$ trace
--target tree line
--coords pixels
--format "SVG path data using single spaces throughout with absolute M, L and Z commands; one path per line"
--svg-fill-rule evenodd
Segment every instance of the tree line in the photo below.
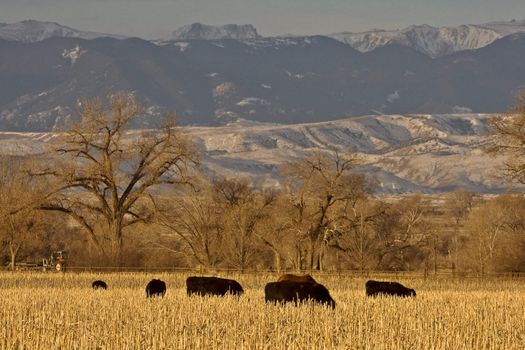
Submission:
M 142 110 L 132 94 L 116 94 L 106 100 L 88 99 L 81 102 L 80 121 L 54 137 L 48 150 L 38 157 L 1 157 L 0 162 L 0 237 L 4 262 L 15 269 L 17 261 L 36 259 L 53 250 L 64 249 L 71 252 L 71 263 L 82 266 L 142 266 L 248 270 L 363 271 L 375 270 L 436 272 L 445 269 L 457 273 L 474 273 L 482 275 L 494 272 L 525 271 L 525 199 L 522 194 L 508 194 L 490 197 L 477 195 L 461 189 L 438 196 L 413 194 L 393 199 L 377 195 L 373 175 L 356 171 L 361 161 L 356 155 L 338 150 L 316 151 L 286 164 L 281 169 L 281 186 L 266 187 L 251 180 L 207 173 L 199 169 L 199 149 L 176 127 L 174 117 L 167 117 L 165 124 L 154 130 L 135 130 L 132 126 Z M 515 109 L 493 118 L 492 131 L 486 152 L 508 155 L 501 172 L 517 182 L 525 183 L 525 95 L 521 95 Z

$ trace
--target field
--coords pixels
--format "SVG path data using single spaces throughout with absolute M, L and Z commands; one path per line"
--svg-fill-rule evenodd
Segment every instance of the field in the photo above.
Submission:
M 364 291 L 365 278 L 344 276 L 313 276 L 329 288 L 337 304 L 335 311 L 313 304 L 277 306 L 264 304 L 264 284 L 276 278 L 271 275 L 230 275 L 242 284 L 246 292 L 242 297 L 209 298 L 186 297 L 184 281 L 188 274 L 176 273 L 171 274 L 121 273 L 102 274 L 84 273 L 6 273 L 0 273 L 0 287 L 2 295 L 0 301 L 0 349 L 9 349 L 448 349 L 525 349 L 525 281 L 505 279 L 489 280 L 470 279 L 464 280 L 438 279 L 398 279 L 402 283 L 416 289 L 418 296 L 413 299 L 379 298 L 365 298 Z M 149 279 L 158 277 L 167 282 L 168 290 L 165 299 L 146 300 L 144 288 Z M 107 291 L 93 291 L 90 286 L 91 281 L 101 278 L 110 285 Z

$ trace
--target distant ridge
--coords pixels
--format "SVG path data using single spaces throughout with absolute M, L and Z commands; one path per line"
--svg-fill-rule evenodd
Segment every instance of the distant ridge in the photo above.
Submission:
M 499 39 L 510 34 L 525 32 L 525 20 L 519 21 L 514 20 L 507 22 L 494 22 L 478 25 L 463 25 L 452 27 L 435 27 L 427 25 L 413 25 L 401 30 L 388 30 L 376 29 L 368 31 L 355 33 L 349 32 L 336 33 L 328 36 L 345 43 L 362 52 L 368 52 L 380 47 L 388 45 L 399 45 L 406 46 L 434 58 L 464 50 L 477 49 L 486 46 Z
M 221 26 L 212 26 L 199 23 L 195 23 L 181 27 L 173 32 L 166 40 L 209 40 L 230 39 L 243 40 L 260 38 L 255 27 L 249 24 L 243 25 L 233 24 L 229 24 Z
M 483 24 L 471 24 L 443 27 L 434 27 L 426 24 L 409 26 L 399 30 L 374 29 L 362 32 L 343 32 L 325 35 L 350 46 L 361 52 L 369 52 L 381 47 L 392 45 L 399 45 L 408 47 L 433 58 L 445 56 L 459 51 L 477 49 L 484 47 L 499 39 L 512 34 L 525 32 L 525 20 L 513 20 L 491 22 Z M 83 31 L 51 22 L 31 20 L 26 20 L 16 23 L 0 23 L 0 39 L 30 43 L 40 41 L 54 37 L 61 37 L 78 38 L 90 40 L 102 37 L 109 37 L 117 39 L 126 39 L 127 35 L 120 35 Z M 206 25 L 198 22 L 180 27 L 169 34 L 152 42 L 159 44 L 171 41 L 206 40 L 218 40 L 227 39 L 245 41 L 263 38 L 252 24 L 228 24 L 220 26 Z M 281 35 L 277 38 L 288 38 L 301 37 L 300 35 Z
M 58 24 L 59 23 L 31 20 L 25 20 L 20 22 L 10 24 L 4 23 L 0 23 L 0 39 L 11 41 L 16 41 L 28 43 L 32 43 L 55 37 L 62 37 L 88 39 L 88 40 L 103 37 L 110 37 L 118 39 L 122 39 L 126 36 L 108 34 L 82 31 Z

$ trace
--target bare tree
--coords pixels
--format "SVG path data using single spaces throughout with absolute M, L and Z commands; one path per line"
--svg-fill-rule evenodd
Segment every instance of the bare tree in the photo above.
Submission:
M 421 195 L 412 195 L 402 199 L 397 205 L 400 211 L 401 215 L 400 219 L 401 226 L 400 239 L 404 241 L 411 239 L 417 231 L 417 225 L 422 221 L 424 209 L 423 208 L 423 200 Z
M 471 250 L 479 272 L 482 277 L 488 272 L 494 270 L 495 254 L 497 246 L 501 243 L 501 237 L 505 234 L 506 226 L 506 215 L 507 215 L 497 200 L 493 200 L 484 203 L 472 210 L 471 214 L 467 223 L 467 229 L 470 239 Z
M 469 212 L 472 208 L 474 199 L 474 195 L 470 192 L 463 189 L 458 190 L 454 191 L 447 194 L 445 199 L 444 206 L 449 215 L 454 219 L 456 226 L 459 226 L 461 220 L 465 219 Z
M 378 264 L 381 269 L 404 270 L 419 268 L 421 263 L 427 259 L 425 251 L 429 241 L 428 218 L 432 214 L 429 210 L 427 201 L 420 195 L 415 194 L 405 197 L 400 200 L 385 207 L 385 213 L 378 220 L 378 236 L 382 241 L 382 248 L 381 258 Z
M 297 231 L 292 221 L 292 213 L 293 209 L 287 196 L 281 193 L 277 193 L 270 212 L 265 216 L 261 222 L 260 229 L 255 232 L 256 235 L 261 241 L 273 254 L 273 267 L 279 274 L 288 262 L 294 269 L 299 269 L 297 262 L 297 249 L 300 244 L 299 239 L 296 235 Z
M 302 232 L 303 237 L 307 240 L 308 255 L 307 264 L 307 269 L 312 270 L 317 262 L 317 267 L 321 268 L 322 249 L 320 249 L 325 238 L 326 229 L 329 228 L 332 220 L 331 212 L 336 204 L 349 199 L 359 197 L 365 189 L 363 176 L 356 175 L 351 172 L 358 162 L 357 157 L 350 155 L 344 155 L 334 150 L 328 154 L 318 153 L 308 158 L 287 165 L 283 171 L 288 181 L 288 187 L 291 194 L 295 211 L 295 224 Z
M 182 241 L 186 247 L 186 252 L 190 259 L 207 268 L 214 268 L 224 260 L 223 248 L 224 240 L 224 223 L 222 207 L 214 199 L 214 193 L 211 184 L 202 177 L 195 187 L 187 187 L 182 195 L 174 198 L 174 194 L 170 193 L 157 203 L 158 214 L 157 221 L 166 231 L 164 237 L 170 240 L 177 239 Z M 154 244 L 170 251 L 170 242 L 163 243 L 158 240 Z
M 491 142 L 488 148 L 488 152 L 494 155 L 501 155 L 505 157 L 502 172 L 507 178 L 521 184 L 525 184 L 525 90 L 522 90 L 517 96 L 513 107 L 506 113 L 493 116 L 491 121 L 492 135 Z M 523 255 L 523 249 L 521 254 Z
M 214 181 L 215 199 L 222 206 L 222 213 L 225 225 L 225 232 L 226 238 L 224 246 L 226 258 L 230 266 L 237 268 L 242 272 L 251 264 L 255 261 L 258 248 L 257 235 L 258 226 L 268 214 L 270 207 L 274 201 L 275 197 L 275 193 L 270 190 L 259 190 L 253 186 L 245 179 L 233 179 L 221 178 Z
M 378 255 L 382 242 L 378 234 L 378 228 L 376 224 L 385 213 L 384 204 L 379 201 L 374 201 L 362 196 L 357 200 L 350 200 L 346 202 L 337 221 L 333 223 L 332 234 L 333 235 L 329 241 L 329 246 L 337 249 L 345 254 L 355 268 L 362 272 L 374 268 L 378 261 Z
M 37 236 L 45 227 L 44 220 L 41 212 L 37 209 L 44 197 L 45 190 L 45 185 L 39 181 L 35 181 L 28 175 L 26 162 L 9 157 L 2 157 L 0 160 L 0 241 L 7 246 L 8 251 L 10 258 L 10 266 L 13 271 L 16 267 L 16 260 L 22 248 L 26 245 L 36 240 Z
M 158 191 L 158 186 L 186 183 L 190 181 L 188 177 L 189 168 L 196 163 L 194 151 L 189 143 L 176 130 L 172 119 L 157 130 L 133 131 L 128 130 L 133 120 L 140 116 L 141 109 L 132 94 L 119 94 L 108 97 L 108 104 L 103 104 L 99 98 L 83 100 L 80 113 L 81 121 L 59 136 L 54 151 L 62 162 L 52 164 L 38 174 L 51 176 L 57 188 L 42 209 L 58 211 L 66 214 L 74 220 L 87 232 L 93 243 L 103 255 L 112 257 L 113 263 L 120 263 L 123 244 L 123 230 L 132 225 L 150 220 L 154 212 L 152 202 Z
M 489 153 L 496 155 L 502 155 L 506 157 L 503 169 L 503 173 L 509 178 L 522 184 L 525 184 L 525 89 L 517 97 L 515 101 L 514 107 L 507 112 L 502 114 L 493 116 L 491 120 L 492 136 L 491 143 L 488 148 Z
M 458 264 L 458 256 L 460 248 L 460 223 L 467 218 L 470 211 L 472 210 L 474 198 L 473 194 L 465 190 L 461 189 L 447 194 L 445 199 L 444 208 L 448 214 L 454 221 L 454 231 L 451 238 L 450 243 L 449 256 L 452 263 L 452 270 L 454 275 Z
M 498 197 L 497 201 L 502 210 L 505 214 L 505 233 L 498 244 L 500 248 L 496 260 L 496 265 L 500 271 L 523 271 L 525 266 L 525 197 L 519 195 L 503 195 Z

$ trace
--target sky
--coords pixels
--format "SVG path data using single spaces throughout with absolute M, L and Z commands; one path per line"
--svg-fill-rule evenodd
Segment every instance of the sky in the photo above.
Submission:
M 269 36 L 283 34 L 326 34 L 347 31 L 359 32 L 375 28 L 388 29 L 400 29 L 412 24 L 427 24 L 435 26 L 446 26 L 464 24 L 477 24 L 500 20 L 525 19 L 525 0 L 0 0 L 0 22 L 12 23 L 27 19 L 51 21 L 82 30 L 142 37 L 152 39 L 164 37 L 180 26 L 197 22 L 213 25 L 222 25 L 230 23 L 243 24 L 253 24 L 261 35 Z

